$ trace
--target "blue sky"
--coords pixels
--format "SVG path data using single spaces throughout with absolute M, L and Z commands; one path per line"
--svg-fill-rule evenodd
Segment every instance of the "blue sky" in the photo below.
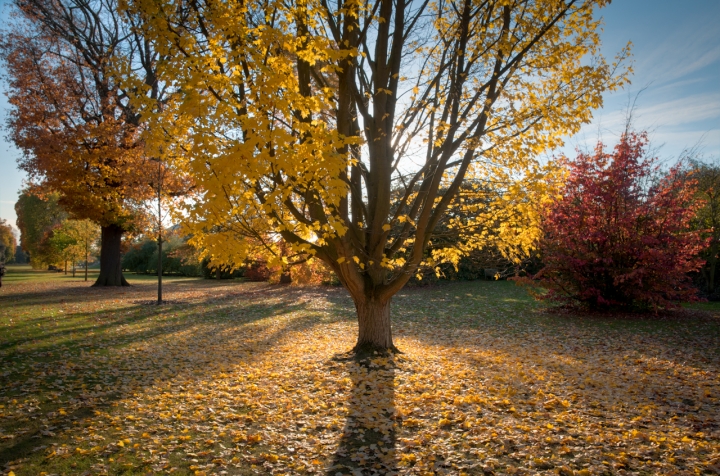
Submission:
M 576 147 L 592 148 L 599 138 L 612 145 L 623 130 L 628 102 L 636 101 L 634 123 L 635 129 L 649 131 L 652 144 L 660 158 L 669 161 L 676 159 L 686 148 L 697 147 L 706 159 L 720 159 L 720 26 L 720 0 L 616 0 L 598 13 L 604 18 L 603 53 L 610 59 L 630 40 L 632 44 L 634 74 L 631 85 L 606 97 L 604 107 L 595 113 L 593 122 L 575 136 L 567 139 L 564 151 L 570 155 Z M 25 176 L 16 168 L 16 159 L 20 154 L 6 139 L 3 132 L 0 136 L 0 218 L 5 218 L 14 225 L 16 219 L 14 205 Z M 0 121 L 4 124 L 9 112 L 6 99 L 3 94 L 0 98 Z M 7 0 L 0 0 L 0 26 L 7 20 Z

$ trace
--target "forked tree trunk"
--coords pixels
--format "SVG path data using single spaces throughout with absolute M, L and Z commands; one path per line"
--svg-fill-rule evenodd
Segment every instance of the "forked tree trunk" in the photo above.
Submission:
M 354 298 L 358 317 L 359 327 L 358 340 L 353 350 L 357 353 L 365 353 L 373 351 L 386 351 L 397 352 L 397 348 L 393 344 L 391 327 L 390 312 L 390 300 L 383 301 L 364 296 L 359 298 Z
M 109 286 L 129 286 L 122 273 L 121 262 L 121 238 L 123 233 L 123 229 L 116 225 L 101 227 L 100 275 L 93 285 L 94 287 Z

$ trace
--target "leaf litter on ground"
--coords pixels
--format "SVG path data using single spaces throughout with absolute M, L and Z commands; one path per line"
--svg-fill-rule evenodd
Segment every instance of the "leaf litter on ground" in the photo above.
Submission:
M 395 356 L 375 355 L 359 362 L 348 354 L 357 332 L 352 303 L 341 288 L 282 287 L 256 283 L 196 281 L 167 284 L 168 305 L 146 306 L 155 289 L 148 283 L 120 289 L 90 289 L 79 283 L 28 283 L 3 287 L 0 350 L 0 466 L 5 474 L 326 474 L 330 475 L 533 474 L 720 474 L 720 318 L 711 311 L 678 312 L 679 319 L 654 320 L 569 316 L 542 308 L 509 283 L 471 282 L 404 290 L 393 301 L 395 343 L 404 353 Z

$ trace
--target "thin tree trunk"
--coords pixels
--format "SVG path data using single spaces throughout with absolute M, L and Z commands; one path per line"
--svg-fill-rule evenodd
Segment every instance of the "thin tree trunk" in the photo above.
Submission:
M 100 274 L 93 287 L 110 286 L 129 286 L 122 273 L 121 262 L 121 238 L 123 233 L 123 229 L 115 224 L 101 228 Z M 87 274 L 87 258 L 86 260 L 86 276 Z
M 710 295 L 714 294 L 715 288 L 715 275 L 717 260 L 717 244 L 713 243 L 710 248 L 710 258 L 707 260 L 710 266 L 708 280 L 709 293 Z
M 158 249 L 159 253 L 158 262 L 158 289 L 157 300 L 158 304 L 161 304 L 163 299 L 162 296 L 162 239 L 159 233 L 158 240 Z
M 75 278 L 76 274 L 75 264 L 75 260 L 73 258 L 72 263 L 72 277 Z
M 221 279 L 221 268 L 219 267 L 217 267 L 215 271 L 216 275 L 216 279 L 219 280 Z
M 390 310 L 390 299 L 383 301 L 364 296 L 355 300 L 359 326 L 358 340 L 354 349 L 357 354 L 361 354 L 369 353 L 373 351 L 389 351 L 396 352 L 397 350 L 393 343 L 391 327 Z
M 162 186 L 163 180 L 162 162 L 158 159 L 158 176 L 157 199 L 157 209 L 158 231 L 158 264 L 157 268 L 158 274 L 158 282 L 157 303 L 162 304 L 162 228 L 162 211 L 161 207 L 162 199 Z
M 68 273 L 67 270 L 67 266 L 68 262 L 66 259 L 64 262 L 64 275 L 68 276 L 67 275 Z

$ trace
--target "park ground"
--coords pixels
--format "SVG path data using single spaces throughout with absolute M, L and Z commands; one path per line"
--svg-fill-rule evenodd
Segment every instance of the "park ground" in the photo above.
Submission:
M 30 475 L 133 474 L 321 474 L 325 475 L 424 474 L 578 474 L 720 474 L 720 307 L 710 303 L 657 315 L 578 315 L 544 307 L 527 297 L 524 290 L 506 282 L 465 282 L 404 289 L 392 304 L 395 342 L 403 354 L 357 362 L 349 356 L 357 331 L 352 303 L 341 288 L 279 286 L 260 283 L 190 279 L 166 279 L 166 305 L 151 305 L 156 293 L 152 279 L 130 276 L 131 288 L 96 289 L 77 278 L 12 266 L 0 292 L 0 474 Z

